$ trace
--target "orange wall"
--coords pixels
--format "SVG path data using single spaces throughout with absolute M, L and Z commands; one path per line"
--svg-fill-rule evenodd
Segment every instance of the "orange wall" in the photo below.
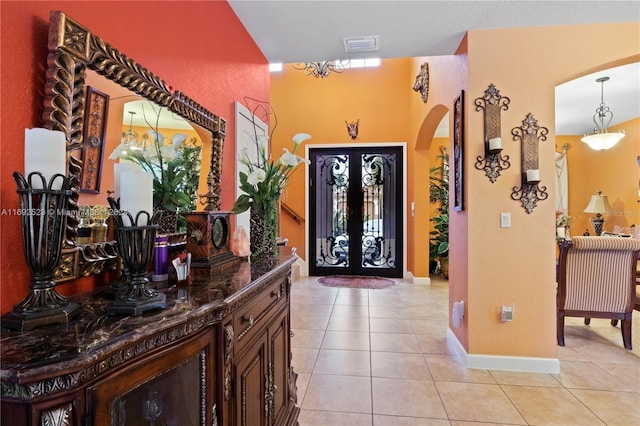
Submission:
M 300 71 L 294 70 L 290 64 L 285 64 L 282 73 L 271 73 L 271 103 L 277 115 L 278 123 L 272 140 L 272 152 L 279 157 L 283 147 L 291 149 L 291 138 L 295 133 L 304 132 L 311 134 L 312 138 L 305 144 L 341 144 L 352 145 L 383 142 L 407 142 L 409 138 L 409 97 L 414 95 L 406 83 L 411 63 L 411 59 L 391 59 L 382 61 L 382 66 L 378 68 L 350 69 L 338 74 L 333 74 L 323 80 L 306 76 Z M 300 215 L 305 215 L 305 193 L 304 170 L 300 166 L 290 181 L 282 199 Z M 285 215 L 281 215 L 281 235 L 289 239 L 289 245 L 297 248 L 300 256 L 305 258 L 305 227 L 309 222 L 298 225 Z M 360 119 L 358 138 L 352 142 L 348 135 L 345 121 L 351 122 Z M 300 146 L 299 154 L 304 155 L 304 146 Z
M 176 1 L 126 2 L 98 1 L 2 1 L 0 5 L 1 67 L 0 134 L 1 180 L 0 209 L 18 209 L 16 189 L 11 173 L 23 170 L 23 150 L 24 128 L 40 127 L 43 108 L 43 92 L 46 67 L 49 10 L 61 10 L 87 27 L 105 40 L 161 77 L 171 86 L 182 91 L 209 109 L 227 120 L 227 142 L 224 151 L 223 170 L 233 170 L 235 162 L 234 142 L 233 102 L 247 96 L 262 99 L 269 98 L 269 77 L 266 60 L 226 2 Z M 4 314 L 27 295 L 31 275 L 23 257 L 19 217 L 6 215 L 0 218 L 0 311 Z M 105 276 L 98 279 L 91 278 L 59 285 L 60 293 L 67 294 L 88 289 L 103 283 Z M 222 208 L 229 211 L 234 201 L 234 172 L 223 173 Z M 143 21 L 164 23 L 166 31 L 151 31 L 135 24 Z M 179 29 L 167 30 L 174 26 Z
M 466 102 L 467 152 L 468 244 L 468 282 L 461 282 L 454 276 L 450 278 L 450 288 L 469 287 L 464 328 L 453 330 L 459 337 L 468 332 L 468 354 L 493 354 L 548 358 L 556 358 L 555 319 L 555 266 L 554 155 L 556 142 L 554 132 L 554 89 L 557 84 L 606 64 L 635 56 L 640 52 L 640 23 L 619 24 L 612 24 L 473 31 L 468 32 L 469 72 L 469 88 Z M 528 215 L 518 202 L 510 198 L 513 186 L 520 186 L 520 144 L 511 140 L 510 131 L 519 125 L 530 111 L 549 132 L 548 140 L 540 142 L 540 167 L 543 185 L 547 185 L 548 200 L 539 202 L 537 208 Z M 508 111 L 502 111 L 502 133 L 504 153 L 511 157 L 511 167 L 493 184 L 479 171 L 474 169 L 472 159 L 482 154 L 483 134 L 482 113 L 473 111 L 473 100 L 482 95 L 491 82 L 511 100 Z M 500 305 L 515 303 L 514 322 L 502 323 L 499 319 Z M 500 212 L 511 212 L 512 228 L 500 228 Z
M 638 180 L 640 171 L 637 158 L 640 154 L 640 117 L 611 127 L 609 131 L 625 130 L 626 136 L 614 147 L 605 151 L 595 151 L 579 140 L 582 136 L 559 136 L 556 140 L 556 149 L 559 153 L 565 143 L 570 145 L 567 155 L 568 183 L 569 194 L 568 203 L 569 210 L 567 214 L 575 218 L 570 231 L 571 235 L 582 235 L 586 229 L 594 236 L 593 227 L 589 220 L 594 215 L 583 212 L 593 194 L 600 190 L 607 196 L 613 211 L 605 216 L 604 231 L 612 232 L 615 225 L 626 227 L 636 224 L 640 225 L 639 192 Z

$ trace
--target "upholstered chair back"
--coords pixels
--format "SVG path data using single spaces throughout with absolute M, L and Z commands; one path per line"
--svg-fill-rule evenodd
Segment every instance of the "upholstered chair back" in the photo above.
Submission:
M 630 238 L 608 237 L 573 237 L 572 244 L 566 254 L 566 296 L 564 308 L 570 310 L 598 311 L 603 312 L 624 312 L 632 309 L 632 296 L 635 292 L 635 267 L 637 260 L 637 253 L 640 248 L 640 240 Z

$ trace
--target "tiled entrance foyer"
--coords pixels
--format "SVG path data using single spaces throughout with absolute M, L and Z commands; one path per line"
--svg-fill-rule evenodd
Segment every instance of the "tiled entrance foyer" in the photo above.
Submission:
M 394 280 L 399 284 L 390 289 L 372 290 L 330 288 L 317 283 L 317 277 L 301 277 L 294 282 L 292 289 L 292 327 L 295 334 L 291 341 L 294 367 L 298 374 L 298 403 L 302 409 L 299 421 L 301 426 L 318 425 L 334 426 L 351 425 L 462 425 L 481 424 L 536 425 L 640 425 L 640 315 L 634 318 L 633 353 L 623 349 L 619 326 L 613 329 L 608 320 L 593 319 L 590 327 L 584 326 L 581 319 L 568 319 L 565 331 L 565 347 L 558 347 L 561 374 L 540 374 L 466 369 L 446 342 L 448 319 L 448 282 L 434 278 L 430 286 L 411 284 L 403 280 Z

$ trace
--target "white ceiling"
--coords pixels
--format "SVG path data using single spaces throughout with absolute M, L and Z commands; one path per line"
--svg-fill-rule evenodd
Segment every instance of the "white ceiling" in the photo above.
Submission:
M 422 0 L 348 1 L 307 0 L 289 1 L 260 0 L 229 0 L 230 5 L 269 62 L 293 63 L 298 62 L 369 57 L 393 58 L 450 55 L 454 53 L 466 31 L 470 29 L 479 29 L 640 21 L 640 2 L 636 1 L 435 1 Z M 590 76 L 561 86 L 557 89 L 556 134 L 582 134 L 593 130 L 592 117 L 600 101 L 600 84 L 595 82 L 596 76 Z M 636 63 L 636 67 L 597 74 L 610 76 L 611 80 L 605 84 L 605 102 L 614 113 L 614 124 L 640 116 L 640 71 Z M 379 51 L 354 54 L 344 52 L 343 37 L 380 36 Z

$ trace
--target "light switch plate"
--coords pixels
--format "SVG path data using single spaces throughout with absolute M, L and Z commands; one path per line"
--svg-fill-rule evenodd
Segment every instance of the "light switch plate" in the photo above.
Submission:
M 509 213 L 501 213 L 500 218 L 500 226 L 503 228 L 510 228 L 511 226 L 511 214 Z

